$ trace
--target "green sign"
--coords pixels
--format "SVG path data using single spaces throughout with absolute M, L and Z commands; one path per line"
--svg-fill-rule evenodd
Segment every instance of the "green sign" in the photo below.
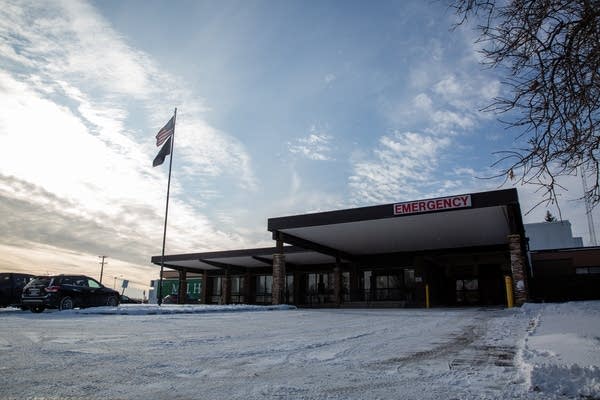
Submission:
M 195 279 L 187 279 L 187 297 L 190 299 L 196 300 L 200 299 L 202 288 L 202 280 L 199 278 Z M 179 279 L 164 279 L 162 282 L 162 297 L 172 294 L 178 294 L 179 286 Z

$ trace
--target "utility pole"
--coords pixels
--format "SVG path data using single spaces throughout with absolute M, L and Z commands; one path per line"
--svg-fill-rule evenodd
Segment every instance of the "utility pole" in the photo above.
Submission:
M 105 264 L 108 264 L 108 262 L 105 262 L 105 258 L 107 258 L 108 257 L 103 255 L 97 257 L 101 258 L 101 261 L 99 262 L 101 265 L 100 279 L 99 280 L 102 285 L 103 269 Z

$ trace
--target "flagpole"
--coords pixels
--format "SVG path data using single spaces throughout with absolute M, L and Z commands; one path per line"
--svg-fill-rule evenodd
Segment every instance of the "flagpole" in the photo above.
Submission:
M 165 246 L 166 240 L 167 222 L 168 216 L 169 200 L 170 190 L 171 172 L 173 156 L 174 148 L 174 144 L 175 130 L 177 109 L 176 107 L 174 111 L 173 124 L 173 133 L 171 136 L 171 148 L 169 165 L 168 182 L 166 204 L 164 224 L 163 237 L 162 248 L 161 263 L 161 267 L 158 292 L 158 297 L 157 301 L 159 306 L 163 305 L 162 304 L 162 289 L 164 265 Z

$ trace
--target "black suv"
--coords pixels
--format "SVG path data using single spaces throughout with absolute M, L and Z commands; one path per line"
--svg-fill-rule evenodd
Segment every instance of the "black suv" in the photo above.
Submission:
M 81 275 L 58 275 L 56 276 L 49 276 L 37 277 L 24 287 L 22 294 L 22 307 L 26 307 L 35 313 L 43 312 L 47 308 L 56 308 L 60 310 L 98 306 L 118 306 L 120 302 L 119 292 L 104 286 L 92 278 Z
M 34 276 L 29 274 L 17 273 L 0 273 L 0 307 L 15 306 L 21 306 L 21 294 L 24 287 Z

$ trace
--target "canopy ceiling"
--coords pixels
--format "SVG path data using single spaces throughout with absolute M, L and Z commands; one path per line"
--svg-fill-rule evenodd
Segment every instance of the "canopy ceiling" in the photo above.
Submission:
M 286 263 L 298 265 L 330 264 L 336 262 L 336 258 L 344 260 L 375 255 L 445 249 L 472 248 L 507 244 L 509 234 L 525 234 L 516 189 L 510 189 L 375 206 L 268 219 L 268 229 L 279 242 L 291 245 L 283 247 L 286 255 Z M 186 269 L 191 271 L 233 269 L 248 269 L 264 267 L 272 265 L 273 254 L 278 253 L 277 247 L 173 255 L 165 256 L 165 266 L 176 269 Z M 161 265 L 161 256 L 154 256 L 151 262 Z

